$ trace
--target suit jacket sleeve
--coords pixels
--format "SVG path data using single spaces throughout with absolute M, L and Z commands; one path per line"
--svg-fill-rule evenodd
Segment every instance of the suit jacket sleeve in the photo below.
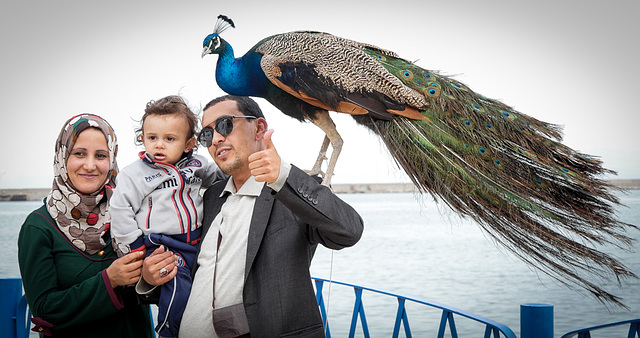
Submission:
M 279 192 L 275 193 L 275 199 L 285 205 L 300 221 L 306 229 L 304 229 L 310 244 L 319 244 L 332 249 L 339 249 L 354 245 L 361 237 L 363 230 L 363 221 L 359 214 L 349 205 L 338 197 L 327 187 L 320 184 L 315 178 L 308 175 L 293 165 L 285 184 Z

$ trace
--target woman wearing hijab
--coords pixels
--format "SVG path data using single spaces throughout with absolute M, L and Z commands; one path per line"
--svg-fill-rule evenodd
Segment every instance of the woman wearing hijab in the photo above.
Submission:
M 109 232 L 110 220 L 108 209 L 117 170 L 116 158 L 117 140 L 111 126 L 104 120 L 96 115 L 82 114 L 69 119 L 62 128 L 55 145 L 53 186 L 43 205 L 28 216 L 21 228 L 18 240 L 18 258 L 25 292 L 35 326 L 33 330 L 47 336 L 70 337 L 153 337 L 153 332 L 148 305 L 138 305 L 135 295 L 123 292 L 122 287 L 138 281 L 144 256 L 142 252 L 132 253 L 118 259 L 113 249 Z

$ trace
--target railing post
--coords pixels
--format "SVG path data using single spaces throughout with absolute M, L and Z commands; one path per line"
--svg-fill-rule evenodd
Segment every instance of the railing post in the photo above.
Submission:
M 553 310 L 553 306 L 546 304 L 526 303 L 528 304 L 521 304 L 520 310 L 521 314 L 521 338 L 553 338 L 554 331 Z
M 21 279 L 17 278 L 1 278 L 0 283 L 0 337 L 16 337 L 16 314 L 19 302 L 22 297 L 22 288 Z

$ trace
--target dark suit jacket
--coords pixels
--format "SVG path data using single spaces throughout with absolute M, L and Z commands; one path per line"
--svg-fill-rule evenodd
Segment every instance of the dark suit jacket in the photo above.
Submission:
M 318 243 L 332 249 L 339 249 L 353 245 L 360 239 L 363 229 L 363 221 L 355 210 L 332 193 L 330 189 L 322 185 L 299 169 L 293 166 L 284 187 L 277 193 L 265 185 L 255 204 L 249 232 L 243 295 L 243 301 L 251 335 L 255 337 L 324 337 L 322 322 L 310 276 L 309 267 Z M 204 239 L 213 220 L 227 198 L 218 198 L 227 182 L 221 181 L 209 188 L 204 195 L 204 214 L 202 239 Z

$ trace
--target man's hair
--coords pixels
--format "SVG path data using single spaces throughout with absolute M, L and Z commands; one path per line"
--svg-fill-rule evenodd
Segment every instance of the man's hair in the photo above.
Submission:
M 226 95 L 214 99 L 207 103 L 203 109 L 203 111 L 218 103 L 229 100 L 236 101 L 237 107 L 240 112 L 247 116 L 254 116 L 260 118 L 265 118 L 258 104 L 251 97 L 245 96 Z

